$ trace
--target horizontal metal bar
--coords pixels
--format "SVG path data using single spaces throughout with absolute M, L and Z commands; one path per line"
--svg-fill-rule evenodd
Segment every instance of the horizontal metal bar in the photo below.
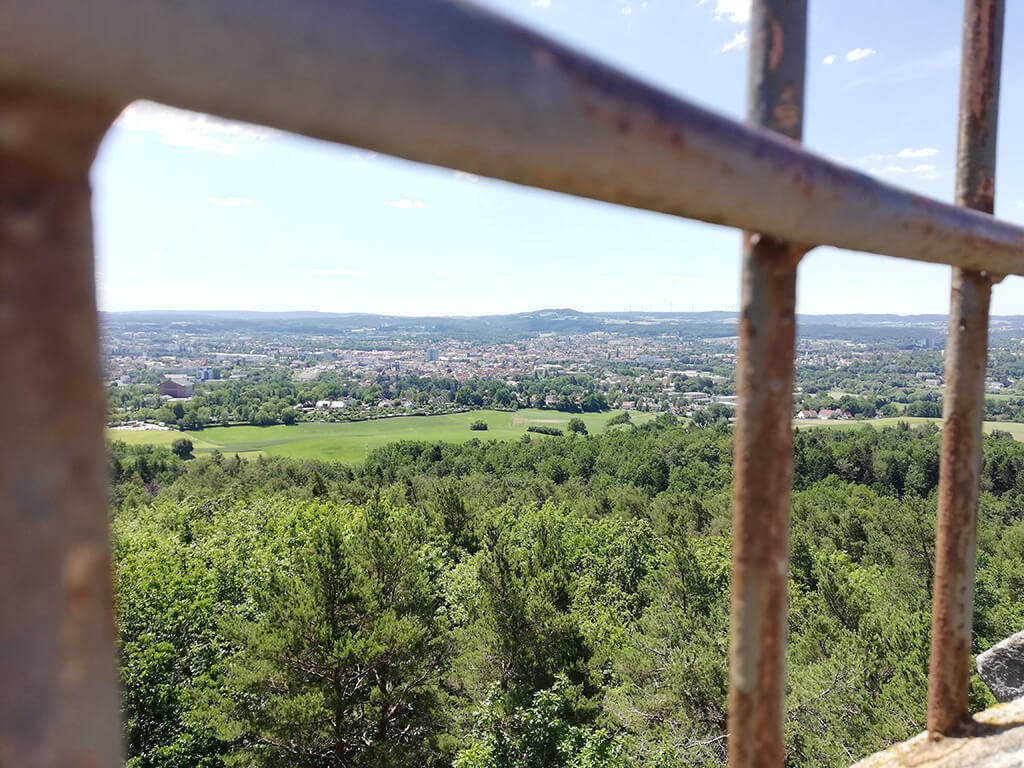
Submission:
M 623 74 L 472 5 L 448 0 L 124 0 L 0 0 L 0 80 L 60 90 L 122 104 L 144 98 L 551 190 L 737 227 L 808 245 L 823 244 L 998 273 L 1024 274 L 1024 229 L 904 191 L 805 151 L 796 143 L 726 119 Z

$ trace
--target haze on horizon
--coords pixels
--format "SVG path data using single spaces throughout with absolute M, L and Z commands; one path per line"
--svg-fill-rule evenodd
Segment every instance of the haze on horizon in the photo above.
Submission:
M 567 307 L 583 311 L 734 311 L 738 303 L 740 232 L 546 192 L 140 102 L 128 108 L 109 133 L 93 170 L 100 308 L 104 310 L 197 310 L 354 312 L 414 316 L 478 316 Z M 959 4 L 909 0 L 895 8 L 881 0 L 849 4 L 813 4 L 809 21 L 805 142 L 812 150 L 925 195 L 951 201 L 954 180 L 961 10 Z M 749 0 L 487 0 L 484 4 L 666 89 L 740 120 L 744 114 Z M 949 268 L 819 248 L 806 257 L 800 272 L 797 311 L 802 314 L 945 314 L 948 302 Z M 1014 138 L 1024 133 L 1024 48 L 1005 45 L 1003 68 L 996 215 L 1024 224 L 1024 179 L 1013 172 L 1024 162 L 1024 148 Z M 994 289 L 993 315 L 1024 312 L 1024 280 L 1010 277 Z M 1024 35 L 1024 9 L 1011 3 L 1006 11 L 1006 41 Z

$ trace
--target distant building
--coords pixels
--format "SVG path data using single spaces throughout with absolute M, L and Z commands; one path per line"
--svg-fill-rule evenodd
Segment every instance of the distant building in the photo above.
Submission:
M 433 362 L 438 361 L 439 357 L 439 353 L 437 349 L 426 349 L 426 362 Z
M 801 410 L 796 416 L 797 419 L 814 419 L 818 418 L 817 411 L 813 410 Z
M 190 377 L 184 376 L 170 376 L 158 385 L 158 394 L 168 396 L 174 398 L 188 398 L 192 396 L 194 391 L 194 382 Z
M 339 400 L 318 400 L 315 404 L 315 408 L 321 410 L 336 410 L 345 408 L 352 404 L 352 400 L 348 398 L 343 398 Z

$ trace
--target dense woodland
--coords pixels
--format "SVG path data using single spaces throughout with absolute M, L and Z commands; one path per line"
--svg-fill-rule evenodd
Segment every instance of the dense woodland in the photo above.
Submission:
M 117 596 L 126 735 L 132 768 L 212 768 L 216 766 L 453 766 L 459 768 L 724 766 L 730 560 L 731 434 L 727 426 L 681 427 L 661 418 L 644 427 L 622 424 L 601 435 L 530 436 L 511 444 L 475 439 L 461 445 L 399 442 L 373 452 L 361 466 L 226 456 L 186 459 L 165 449 L 110 444 Z M 921 729 L 924 724 L 939 441 L 936 427 L 805 431 L 796 432 L 786 720 L 788 766 L 839 766 Z M 1024 446 L 999 433 L 985 437 L 975 615 L 975 653 L 1024 626 Z M 970 703 L 975 710 L 993 703 L 982 683 L 973 679 Z

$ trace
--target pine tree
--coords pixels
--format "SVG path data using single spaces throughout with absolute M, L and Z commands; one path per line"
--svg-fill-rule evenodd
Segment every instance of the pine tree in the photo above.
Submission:
M 395 511 L 385 503 L 374 503 L 365 511 L 346 509 L 327 519 L 291 572 L 277 573 L 256 596 L 262 615 L 255 621 L 232 621 L 226 629 L 241 648 L 226 678 L 227 695 L 219 702 L 220 731 L 236 744 L 228 764 L 271 767 L 346 768 L 358 766 L 428 765 L 436 761 L 432 741 L 440 731 L 440 681 L 448 653 L 444 629 L 436 619 L 438 599 L 426 577 L 420 551 L 422 524 L 412 513 Z

